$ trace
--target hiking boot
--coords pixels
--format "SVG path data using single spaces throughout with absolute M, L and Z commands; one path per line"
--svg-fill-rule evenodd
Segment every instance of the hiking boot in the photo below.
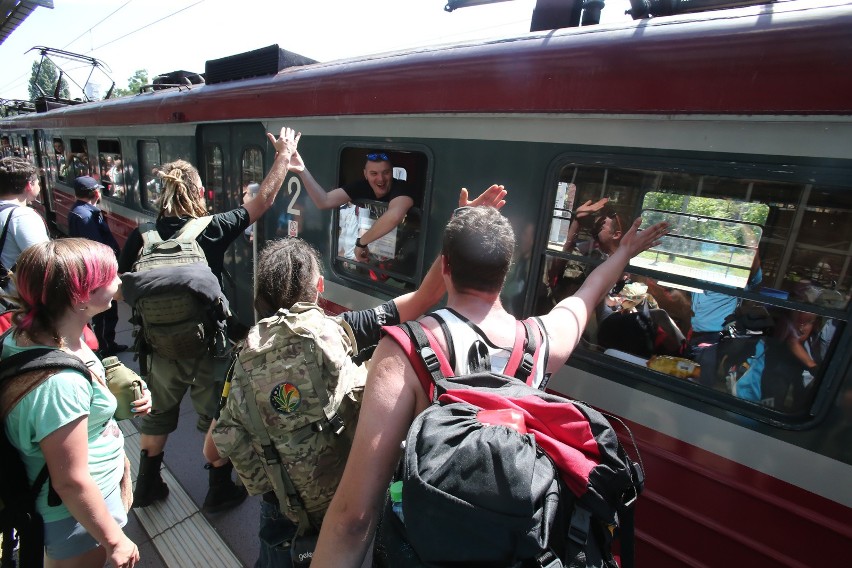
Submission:
M 215 513 L 224 511 L 232 508 L 243 502 L 247 496 L 247 492 L 245 487 L 236 485 L 231 478 L 232 465 L 229 460 L 224 466 L 216 467 L 209 463 L 204 466 L 209 472 L 209 488 L 202 507 L 203 511 L 209 513 Z
M 161 478 L 160 471 L 164 455 L 164 452 L 149 458 L 147 450 L 142 450 L 140 456 L 139 472 L 133 496 L 132 508 L 141 507 L 146 507 L 157 501 L 165 499 L 169 493 L 168 487 Z
M 212 418 L 204 415 L 199 415 L 196 426 L 198 430 L 206 434 L 212 422 Z

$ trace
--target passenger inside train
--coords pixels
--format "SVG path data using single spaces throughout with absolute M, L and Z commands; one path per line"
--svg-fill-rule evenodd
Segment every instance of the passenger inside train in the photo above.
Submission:
M 839 239 L 824 232 L 828 218 L 817 209 L 797 227 L 807 245 L 800 250 L 783 252 L 775 244 L 775 236 L 790 230 L 789 204 L 778 202 L 779 189 L 775 183 L 765 189 L 756 182 L 630 170 L 566 167 L 557 192 L 536 312 L 541 313 L 580 285 L 610 249 L 616 249 L 618 233 L 616 207 L 641 212 L 645 226 L 664 219 L 674 228 L 661 245 L 635 258 L 620 284 L 604 298 L 582 340 L 588 349 L 785 413 L 801 413 L 812 401 L 820 375 L 820 365 L 837 329 L 838 321 L 820 312 L 845 308 L 848 298 L 840 289 L 843 278 L 831 268 L 833 255 L 809 252 Z M 799 309 L 773 303 L 772 298 L 799 303 Z M 791 187 L 784 187 L 791 199 L 797 199 Z M 780 273 L 779 262 L 790 267 Z
M 348 240 L 343 239 L 343 256 L 364 263 L 394 258 L 397 251 L 395 230 L 405 219 L 411 207 L 419 207 L 422 194 L 418 193 L 406 180 L 396 179 L 390 153 L 382 150 L 370 150 L 362 155 L 363 165 L 362 178 L 346 182 L 340 187 L 327 191 L 323 189 L 310 173 L 299 155 L 301 169 L 295 170 L 302 181 L 313 203 L 320 209 L 331 209 L 349 203 L 372 201 L 380 202 L 372 210 L 361 214 L 347 210 L 341 221 L 356 231 L 356 237 L 349 250 Z

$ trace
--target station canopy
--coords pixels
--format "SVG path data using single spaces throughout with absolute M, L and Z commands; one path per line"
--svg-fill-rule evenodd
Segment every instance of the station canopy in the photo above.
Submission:
M 14 31 L 33 11 L 36 7 L 43 7 L 53 9 L 53 0 L 0 0 L 0 44 L 2 44 Z

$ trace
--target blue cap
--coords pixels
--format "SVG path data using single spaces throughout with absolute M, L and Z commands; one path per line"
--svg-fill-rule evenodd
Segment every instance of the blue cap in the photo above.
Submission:
M 93 178 L 89 176 L 82 176 L 76 178 L 74 184 L 75 191 L 83 191 L 92 192 L 97 189 L 103 189 L 103 187 L 98 181 Z

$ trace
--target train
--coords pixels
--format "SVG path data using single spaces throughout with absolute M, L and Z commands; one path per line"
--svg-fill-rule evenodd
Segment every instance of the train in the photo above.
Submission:
M 181 157 L 198 165 L 212 213 L 239 206 L 249 183 L 260 181 L 275 156 L 264 135 L 289 125 L 303 133 L 298 150 L 317 181 L 328 190 L 359 179 L 367 152 L 387 152 L 398 176 L 419 190 L 421 199 L 383 244 L 389 253 L 381 260 L 360 263 L 345 254 L 352 226 L 366 226 L 383 211 L 381 202 L 354 203 L 328 212 L 315 209 L 296 174 L 289 174 L 273 209 L 227 252 L 224 288 L 233 308 L 246 323 L 252 321 L 252 262 L 265 241 L 298 235 L 318 247 L 327 281 L 322 304 L 330 312 L 371 307 L 417 286 L 440 249 L 443 228 L 457 204 L 459 189 L 504 184 L 510 193 L 504 211 L 516 231 L 517 251 L 501 300 L 518 317 L 544 313 L 603 259 L 565 246 L 577 206 L 607 198 L 618 232 L 633 219 L 670 221 L 671 233 L 627 268 L 626 285 L 607 299 L 627 325 L 604 334 L 609 317 L 595 321 L 563 369 L 551 378 L 547 389 L 592 404 L 625 422 L 627 448 L 637 447 L 646 473 L 646 488 L 636 504 L 636 560 L 641 566 L 811 566 L 840 563 L 852 553 L 852 330 L 848 326 L 852 269 L 852 1 L 790 1 L 531 33 L 519 37 L 433 46 L 323 63 L 302 62 L 251 77 L 236 77 L 146 91 L 135 96 L 68 106 L 0 119 L 4 151 L 22 147 L 42 169 L 43 212 L 57 234 L 66 231 L 75 175 L 97 175 L 108 187 L 102 204 L 118 240 L 157 215 L 157 165 Z M 686 349 L 699 316 L 696 300 L 714 297 L 731 312 L 715 341 Z M 585 227 L 579 237 L 594 241 L 596 234 Z

